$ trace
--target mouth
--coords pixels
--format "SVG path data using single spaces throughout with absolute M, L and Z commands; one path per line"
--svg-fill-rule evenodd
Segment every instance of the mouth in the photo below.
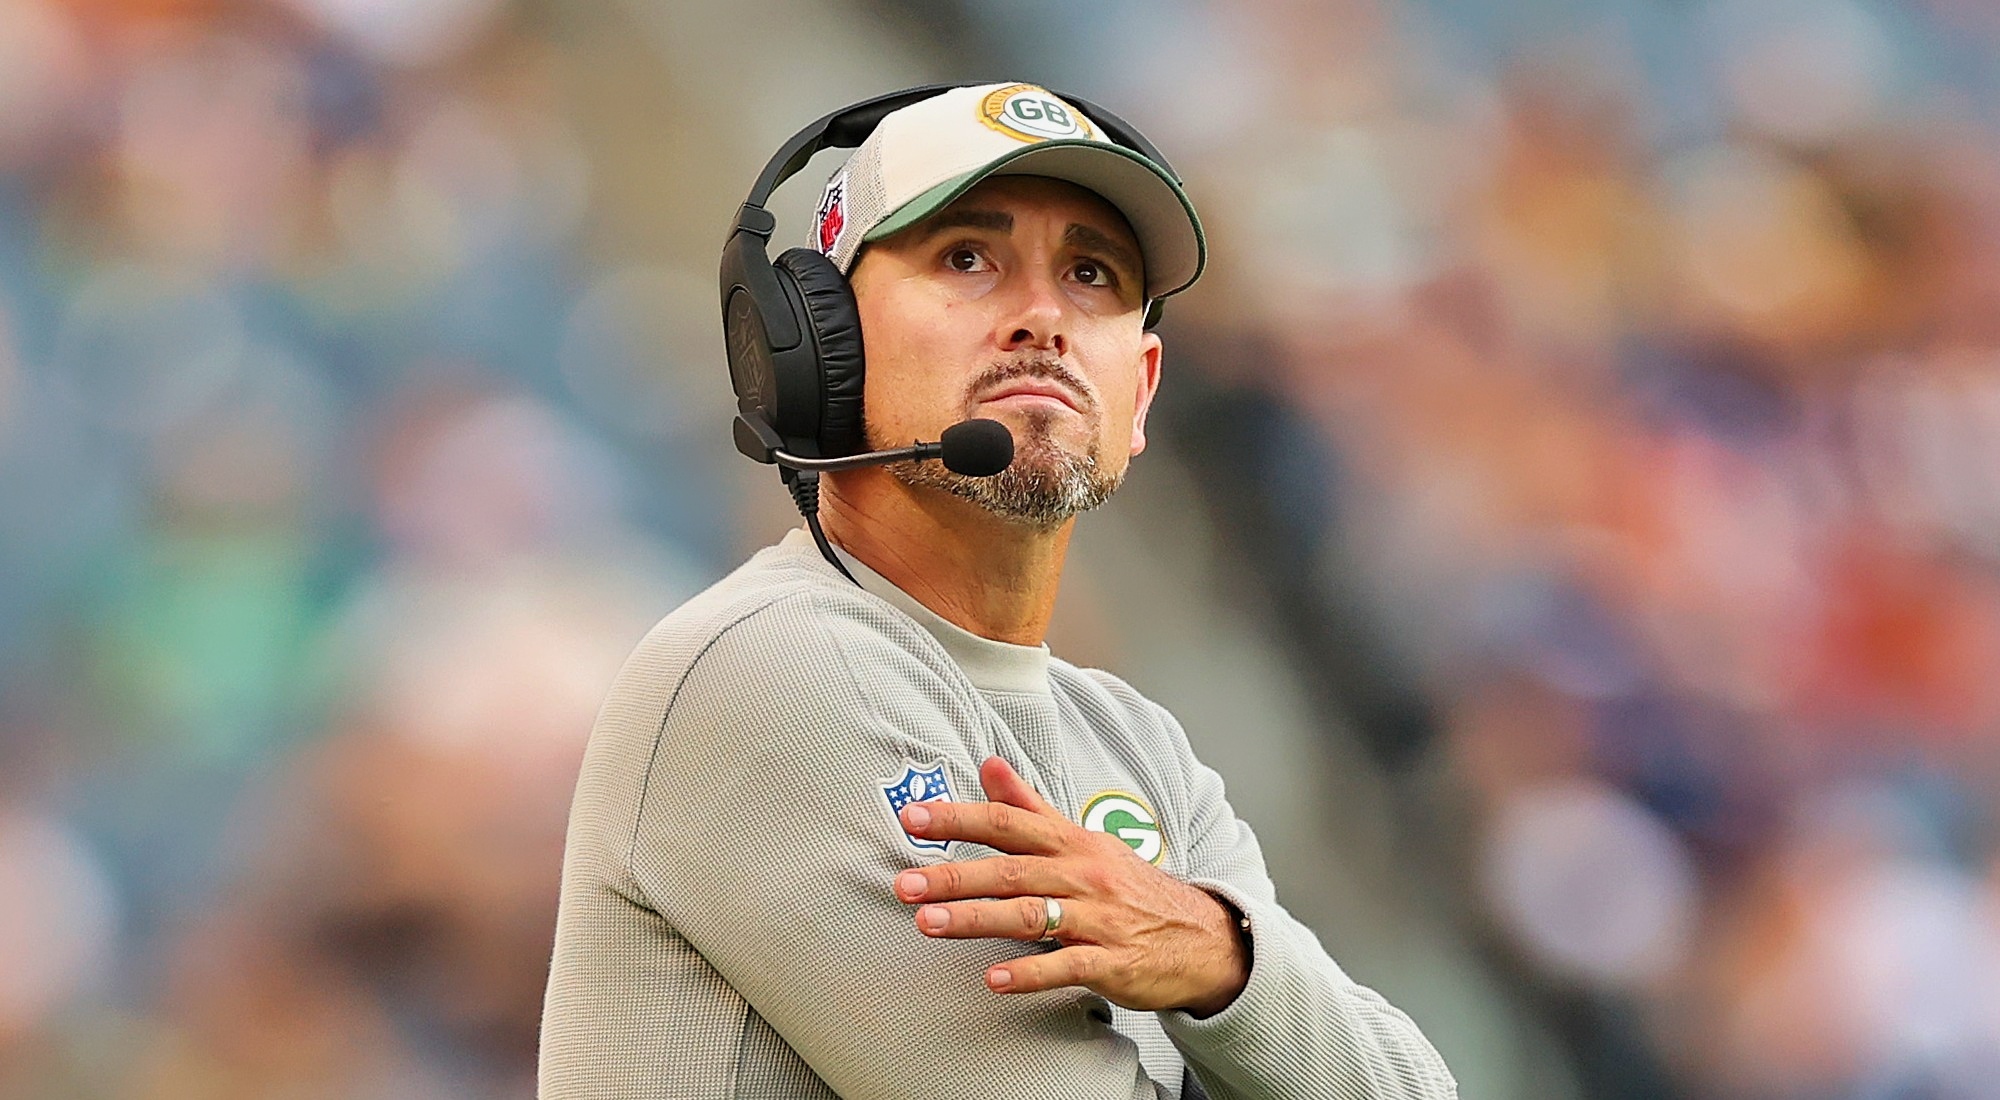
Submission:
M 1004 404 L 1026 407 L 1060 408 L 1080 413 L 1082 403 L 1072 391 L 1058 383 L 1032 379 L 1024 379 L 1011 382 L 998 388 L 979 400 L 979 405 Z

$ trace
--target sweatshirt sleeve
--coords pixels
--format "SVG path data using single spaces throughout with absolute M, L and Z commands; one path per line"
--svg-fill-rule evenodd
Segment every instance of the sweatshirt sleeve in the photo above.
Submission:
M 1226 802 L 1221 777 L 1194 759 L 1178 723 L 1162 709 L 1156 708 L 1191 768 L 1191 836 L 1197 848 L 1192 883 L 1228 898 L 1251 921 L 1252 969 L 1246 987 L 1224 1011 L 1201 1020 L 1177 1010 L 1159 1013 L 1162 1025 L 1213 1100 L 1291 1100 L 1295 1098 L 1444 1100 L 1457 1097 L 1456 1082 L 1438 1053 L 1406 1014 L 1347 976 L 1323 948 L 1316 935 L 1278 904 L 1255 835 Z
M 1103 999 L 1077 989 L 1005 997 L 985 988 L 982 975 L 994 963 L 1044 948 L 1009 940 L 934 940 L 923 936 L 890 885 L 900 870 L 930 862 L 981 858 L 992 850 L 956 841 L 942 852 L 915 846 L 894 817 L 897 797 L 937 795 L 936 768 L 953 799 L 979 798 L 976 768 L 990 739 L 974 709 L 917 657 L 864 624 L 842 617 L 830 596 L 781 601 L 728 628 L 696 659 L 668 707 L 633 833 L 628 867 L 647 904 L 656 909 L 836 1093 L 850 1097 L 1053 1097 L 1143 1100 L 1157 1096 L 1131 1041 L 1112 1029 Z

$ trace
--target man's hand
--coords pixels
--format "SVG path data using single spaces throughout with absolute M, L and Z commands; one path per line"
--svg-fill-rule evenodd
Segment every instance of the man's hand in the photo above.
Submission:
M 928 839 L 973 841 L 1009 854 L 959 863 L 944 863 L 901 872 L 893 887 L 900 900 L 922 904 L 915 915 L 919 930 L 933 937 L 1041 939 L 1046 921 L 1045 897 L 1061 902 L 1060 949 L 995 965 L 985 975 L 990 988 L 1006 994 L 1081 985 L 1130 1010 L 1184 1009 L 1197 1016 L 1213 1015 L 1231 1003 L 1247 981 L 1250 961 L 1232 912 L 1215 896 L 1176 879 L 1143 860 L 1119 838 L 1085 829 L 1060 815 L 1002 759 L 991 756 L 981 766 L 981 782 L 990 801 L 984 803 L 928 802 L 906 805 L 900 819 L 910 834 Z

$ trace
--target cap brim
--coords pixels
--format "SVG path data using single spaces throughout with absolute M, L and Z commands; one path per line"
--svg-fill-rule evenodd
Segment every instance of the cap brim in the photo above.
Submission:
M 1048 140 L 1025 146 L 926 190 L 886 216 L 865 234 L 863 241 L 877 241 L 912 226 L 949 205 L 983 179 L 998 175 L 1042 176 L 1072 182 L 1099 195 L 1124 215 L 1138 241 L 1146 269 L 1146 298 L 1159 298 L 1178 292 L 1194 282 L 1205 264 L 1205 238 L 1195 210 L 1180 185 L 1156 163 L 1137 152 L 1095 140 Z

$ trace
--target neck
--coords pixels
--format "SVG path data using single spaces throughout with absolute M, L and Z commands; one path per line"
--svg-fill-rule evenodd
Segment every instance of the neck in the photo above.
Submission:
M 1046 637 L 1074 519 L 1048 530 L 1003 521 L 969 502 L 938 490 L 909 488 L 882 469 L 862 469 L 826 475 L 823 482 L 821 522 L 829 539 L 939 616 L 978 636 L 1019 645 L 1040 645 Z

